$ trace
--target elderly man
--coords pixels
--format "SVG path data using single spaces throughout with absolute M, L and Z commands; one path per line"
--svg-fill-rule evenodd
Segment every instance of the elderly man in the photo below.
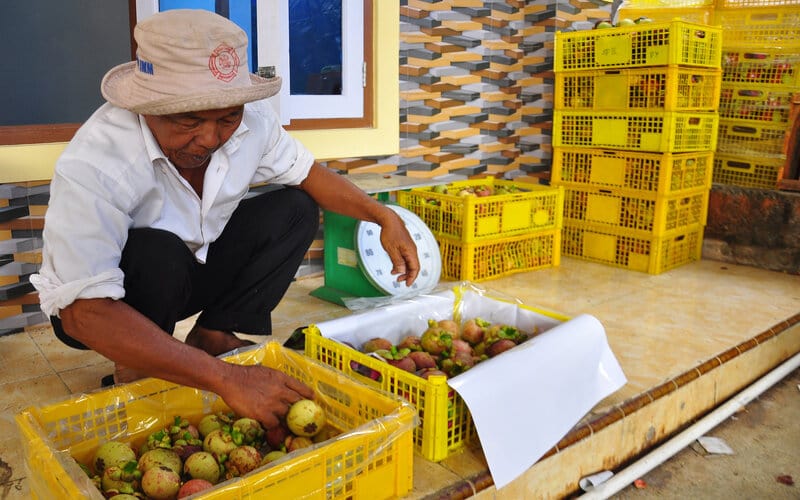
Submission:
M 282 299 L 318 228 L 319 207 L 381 225 L 381 242 L 392 261 L 397 280 L 411 286 L 420 270 L 415 245 L 397 214 L 363 193 L 346 179 L 316 163 L 311 154 L 282 128 L 266 100 L 280 89 L 280 78 L 263 79 L 248 72 L 246 34 L 228 19 L 203 10 L 173 10 L 154 15 L 136 26 L 137 60 L 111 69 L 100 84 L 106 101 L 79 130 L 57 162 L 45 224 L 42 268 L 31 280 L 39 292 L 42 309 L 51 316 L 56 336 L 72 347 L 94 350 L 116 363 L 115 383 L 151 376 L 218 393 L 234 412 L 256 418 L 272 428 L 295 400 L 314 396 L 307 386 L 281 372 L 261 366 L 240 366 L 220 361 L 218 355 L 249 344 L 234 333 L 270 335 L 270 313 Z M 184 344 L 172 336 L 176 322 L 200 313 Z M 266 182 L 286 187 L 254 197 L 247 197 L 251 185 Z

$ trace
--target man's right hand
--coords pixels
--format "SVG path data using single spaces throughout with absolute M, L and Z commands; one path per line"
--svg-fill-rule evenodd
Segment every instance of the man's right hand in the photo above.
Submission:
M 286 414 L 292 404 L 302 399 L 313 399 L 314 391 L 302 382 L 278 370 L 259 365 L 251 365 L 245 366 L 228 364 L 221 388 L 217 392 L 236 415 L 257 419 L 267 429 L 275 427 Z

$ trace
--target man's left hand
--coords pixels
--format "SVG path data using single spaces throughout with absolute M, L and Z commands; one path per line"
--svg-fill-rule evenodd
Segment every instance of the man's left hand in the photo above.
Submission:
M 391 273 L 397 276 L 397 282 L 405 282 L 406 286 L 411 286 L 419 275 L 420 266 L 417 252 L 417 248 L 401 218 L 391 210 L 392 215 L 381 226 L 381 243 L 391 260 L 393 265 Z

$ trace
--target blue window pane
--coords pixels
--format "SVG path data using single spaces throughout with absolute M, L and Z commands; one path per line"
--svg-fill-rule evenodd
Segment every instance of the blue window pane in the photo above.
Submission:
M 248 55 L 250 72 L 256 73 L 257 63 L 257 40 L 255 35 L 256 15 L 256 6 L 257 0 L 159 0 L 159 11 L 164 11 L 176 9 L 202 9 L 217 13 L 230 19 L 244 30 L 247 34 L 249 42 L 249 51 Z
M 159 0 L 159 10 L 162 11 L 177 9 L 203 9 L 215 12 L 215 0 Z
M 290 94 L 295 95 L 322 94 L 341 94 L 342 36 L 342 0 L 289 0 L 289 9 L 290 81 Z

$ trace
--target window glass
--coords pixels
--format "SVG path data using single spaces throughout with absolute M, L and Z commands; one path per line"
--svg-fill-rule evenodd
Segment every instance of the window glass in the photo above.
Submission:
M 248 60 L 251 73 L 256 73 L 258 66 L 257 49 L 256 20 L 256 6 L 257 0 L 159 0 L 158 11 L 164 11 L 178 9 L 201 9 L 215 12 L 233 21 L 247 33 L 249 44 Z
M 291 95 L 338 95 L 342 93 L 342 0 L 289 0 L 289 40 Z

